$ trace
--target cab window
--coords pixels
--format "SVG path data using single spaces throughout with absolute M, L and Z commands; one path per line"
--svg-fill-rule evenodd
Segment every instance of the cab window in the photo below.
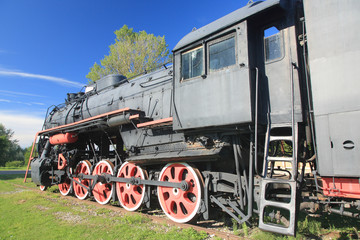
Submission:
M 191 78 L 202 75 L 203 73 L 203 47 L 201 46 L 194 49 L 192 49 L 186 52 L 182 53 L 181 58 L 181 66 L 182 66 L 181 70 L 182 80 L 188 79 Z
M 225 38 L 220 39 L 213 43 L 209 45 L 209 68 L 210 72 L 224 68 L 235 64 L 236 63 L 235 48 L 235 37 L 233 34 L 233 36 Z
M 275 27 L 274 26 L 269 28 L 264 31 L 264 40 L 265 58 L 265 62 L 271 62 L 282 58 L 283 56 L 282 36 L 280 31 Z

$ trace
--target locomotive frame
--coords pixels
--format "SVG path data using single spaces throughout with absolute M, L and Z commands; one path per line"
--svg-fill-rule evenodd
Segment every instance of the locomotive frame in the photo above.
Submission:
M 153 196 L 157 196 L 162 209 L 169 218 L 180 223 L 197 221 L 198 216 L 208 220 L 215 209 L 220 209 L 239 223 L 249 222 L 254 213 L 259 214 L 259 226 L 262 230 L 295 236 L 297 215 L 300 209 L 314 211 L 322 205 L 332 213 L 359 218 L 360 202 L 360 154 L 358 147 L 359 96 L 356 90 L 360 84 L 354 71 L 360 51 L 360 36 L 351 29 L 351 25 L 360 23 L 359 3 L 354 1 L 340 4 L 333 0 L 323 3 L 307 0 L 269 0 L 250 4 L 185 36 L 173 49 L 173 64 L 130 79 L 120 75 L 107 76 L 87 86 L 84 92 L 69 94 L 64 104 L 54 107 L 46 117 L 43 130 L 36 134 L 30 158 L 33 182 L 42 188 L 57 184 L 62 195 L 73 193 L 81 200 L 91 196 L 101 205 L 117 199 L 127 211 L 135 211 L 143 206 L 151 208 Z M 282 215 L 286 220 L 280 223 L 274 221 L 275 215 Z M 346 87 L 339 83 L 339 75 L 347 79 Z M 31 158 L 37 145 L 38 157 Z M 277 31 L 266 37 L 267 30 Z M 357 208 L 356 213 L 344 209 Z

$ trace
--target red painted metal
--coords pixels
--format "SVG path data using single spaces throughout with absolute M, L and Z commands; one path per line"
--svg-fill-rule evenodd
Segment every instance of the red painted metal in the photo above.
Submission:
M 41 191 L 45 191 L 47 187 L 46 186 L 40 185 L 40 187 L 39 187 Z
M 148 126 L 152 126 L 162 124 L 166 124 L 164 123 L 171 124 L 173 122 L 173 118 L 171 117 L 168 118 L 160 119 L 159 120 L 151 121 L 143 123 L 137 124 L 138 129 L 139 128 Z
M 32 155 L 33 157 L 33 152 L 35 147 L 36 141 L 39 134 L 39 133 L 40 132 L 36 133 L 32 146 L 32 147 L 29 159 L 26 172 L 25 175 L 23 183 L 24 182 L 25 184 L 27 177 L 30 165 L 31 162 L 33 158 Z
M 158 186 L 158 197 L 161 207 L 166 215 L 172 220 L 176 222 L 181 223 L 189 222 L 195 218 L 200 207 L 201 200 L 202 196 L 203 180 L 197 169 L 192 168 L 191 166 L 185 163 L 175 163 L 171 164 L 168 164 L 164 167 L 159 176 L 159 180 L 162 181 L 176 182 L 178 183 L 184 180 L 190 185 L 187 191 L 182 190 L 177 188 Z
M 65 169 L 65 168 L 67 165 L 67 161 L 65 157 L 64 158 L 63 154 L 60 153 L 58 157 L 58 169 L 61 170 Z
M 138 119 L 140 116 L 140 114 L 134 114 L 136 115 L 131 115 L 129 118 L 129 120 Z
M 321 179 L 323 187 L 323 192 L 325 196 L 338 197 L 351 198 L 360 199 L 360 185 L 359 178 L 341 178 L 323 177 Z
M 37 136 L 38 135 L 49 132 L 57 130 L 59 131 L 66 128 L 73 126 L 80 125 L 78 124 L 84 123 L 97 119 L 104 117 L 107 117 L 111 115 L 114 115 L 125 112 L 130 110 L 130 108 L 124 108 L 122 109 L 121 109 L 109 112 L 92 117 L 76 122 L 64 125 L 63 125 L 56 127 L 48 129 L 38 132 Z
M 58 184 L 59 189 L 60 193 L 64 196 L 66 196 L 70 194 L 72 188 L 71 181 L 69 178 L 66 178 L 65 182 L 60 184 Z
M 52 145 L 60 145 L 64 144 L 75 143 L 78 139 L 78 135 L 75 133 L 65 133 L 63 134 L 57 134 L 50 137 L 49 140 Z
M 107 204 L 111 199 L 113 191 L 113 187 L 112 183 L 104 183 L 98 182 L 94 187 L 93 191 L 92 192 L 95 199 L 98 203 L 103 204 Z M 93 171 L 92 175 L 101 175 L 102 173 L 106 173 L 112 175 L 113 175 L 114 171 L 113 173 L 114 166 L 111 162 L 107 160 L 103 160 L 98 163 L 95 167 Z
M 81 173 L 86 175 L 90 175 L 91 174 L 90 170 L 91 168 L 91 164 L 89 161 L 85 160 L 86 161 L 80 161 L 78 165 L 77 165 L 74 173 L 76 174 L 80 174 Z M 89 194 L 88 190 L 83 187 L 79 184 L 74 181 L 73 182 L 73 186 L 76 197 L 82 200 L 86 198 Z M 91 181 L 86 179 L 83 179 L 81 182 L 84 186 L 89 187 L 91 183 Z M 74 178 L 74 180 L 79 181 L 79 178 Z
M 65 196 L 69 195 L 71 193 L 72 187 L 73 186 L 70 178 L 68 177 L 66 177 L 65 181 L 63 183 L 59 184 L 58 185 L 59 190 L 62 195 Z M 70 167 L 69 169 L 70 173 L 72 173 L 72 169 Z
M 117 196 L 122 207 L 129 211 L 134 211 L 138 209 L 142 205 L 145 194 L 145 185 L 133 185 L 126 183 L 117 182 L 116 185 Z M 118 172 L 117 177 L 125 178 L 129 178 L 133 177 L 137 178 L 146 179 L 147 175 L 140 167 L 135 165 L 136 164 L 125 162 L 121 167 Z

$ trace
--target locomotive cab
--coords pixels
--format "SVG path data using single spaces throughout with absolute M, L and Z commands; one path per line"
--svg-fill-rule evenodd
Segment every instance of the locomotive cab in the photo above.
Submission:
M 247 29 L 246 22 L 241 22 L 229 28 L 220 30 L 215 26 L 209 25 L 203 28 L 194 31 L 182 39 L 176 46 L 174 50 L 174 107 L 177 111 L 174 117 L 174 130 L 183 130 L 246 123 L 252 122 L 253 116 L 253 112 L 251 94 L 249 60 L 248 62 Z

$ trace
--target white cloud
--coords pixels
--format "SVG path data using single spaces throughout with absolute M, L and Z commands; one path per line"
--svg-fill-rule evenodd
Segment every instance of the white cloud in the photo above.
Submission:
M 16 101 L 5 99 L 0 99 L 0 102 L 12 103 L 24 105 L 30 106 L 37 105 L 45 106 L 45 104 L 44 103 L 36 102 L 30 102 Z
M 45 96 L 38 95 L 36 94 L 26 93 L 20 92 L 10 91 L 4 90 L 0 90 L 0 94 L 3 95 L 10 96 L 8 95 L 13 96 L 25 96 L 36 97 L 40 97 L 44 98 Z
M 64 85 L 75 87 L 82 87 L 85 85 L 84 84 L 77 82 L 72 81 L 62 78 L 52 76 L 36 74 L 21 72 L 22 71 L 17 71 L 5 69 L 0 69 L 0 75 L 7 76 L 15 76 L 27 78 L 33 78 L 40 79 L 53 82 Z
M 45 106 L 45 104 L 43 103 L 36 102 L 32 102 L 29 104 L 38 105 Z
M 0 111 L 0 121 L 5 127 L 5 128 L 13 130 L 14 134 L 13 139 L 17 139 L 20 146 L 24 148 L 29 146 L 33 143 L 34 139 L 36 133 L 42 129 L 43 121 L 44 123 L 44 118 L 36 117 L 38 116 L 31 115 L 15 112 L 10 112 Z

